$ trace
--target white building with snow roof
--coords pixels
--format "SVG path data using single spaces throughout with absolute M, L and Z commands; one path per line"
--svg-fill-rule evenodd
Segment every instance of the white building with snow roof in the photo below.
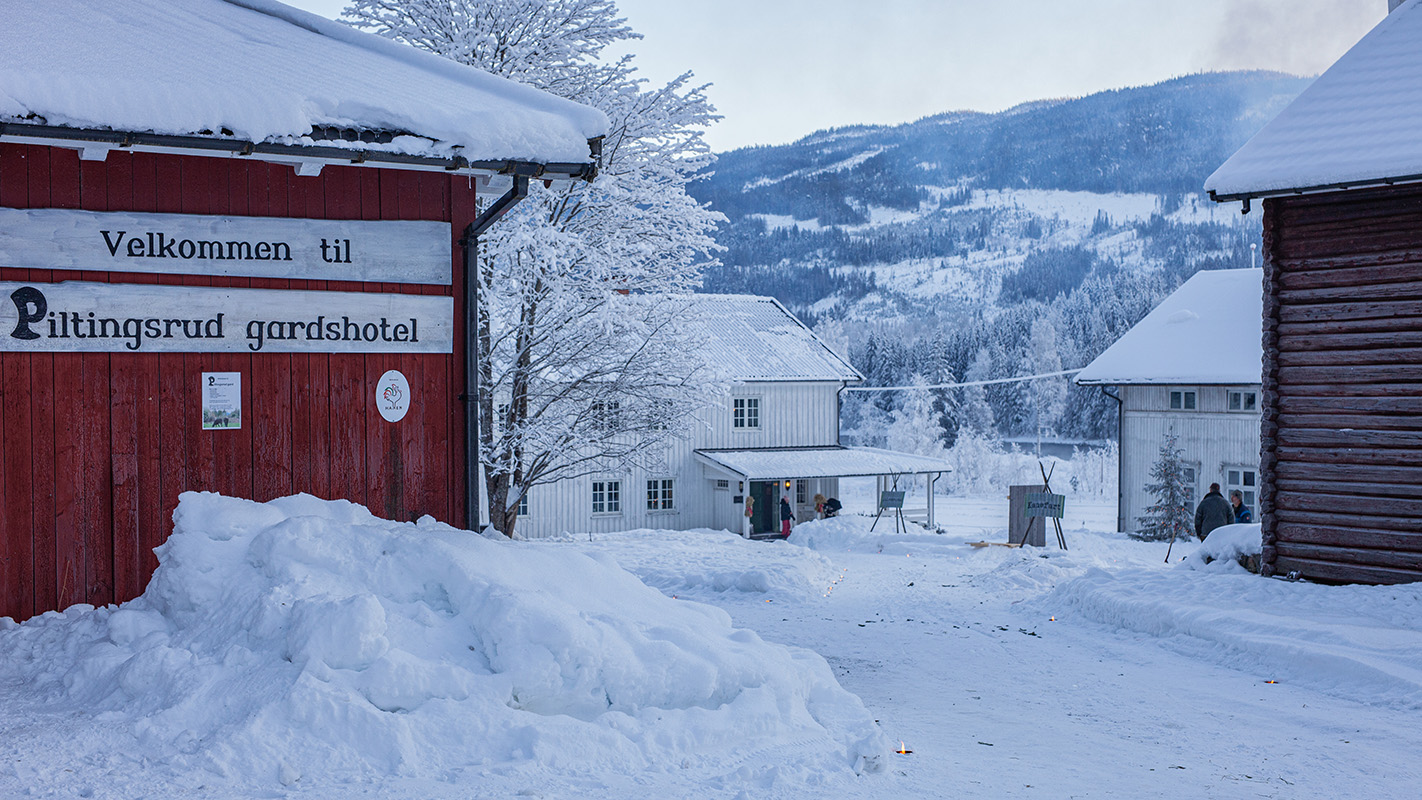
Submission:
M 1191 510 L 1214 482 L 1226 493 L 1236 488 L 1256 514 L 1260 446 L 1261 336 L 1262 271 L 1257 269 L 1199 271 L 1076 376 L 1077 384 L 1118 388 L 1120 464 L 1118 531 L 1137 530 L 1139 519 L 1153 500 L 1145 488 L 1167 431 L 1174 430 L 1184 454 L 1192 491 Z
M 749 536 L 779 530 L 778 501 L 783 495 L 793 503 L 797 520 L 814 519 L 814 495 L 837 496 L 840 478 L 922 475 L 932 478 L 951 469 L 941 460 L 871 448 L 841 446 L 839 442 L 839 408 L 842 388 L 863 381 L 861 374 L 772 297 L 700 294 L 690 296 L 691 320 L 708 361 L 718 364 L 728 383 L 720 401 L 701 413 L 688 438 L 671 444 L 658 470 L 635 469 L 571 479 L 531 488 L 516 529 L 529 538 L 581 532 L 606 532 L 644 528 L 684 530 L 698 528 L 723 529 Z M 933 512 L 930 493 L 921 514 L 931 523 Z

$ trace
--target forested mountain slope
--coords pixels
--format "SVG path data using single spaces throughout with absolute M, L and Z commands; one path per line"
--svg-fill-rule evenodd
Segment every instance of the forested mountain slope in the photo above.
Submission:
M 774 294 L 846 351 L 875 385 L 907 385 L 917 375 L 928 383 L 1015 376 L 1084 365 L 1197 269 L 1245 267 L 1257 262 L 1258 218 L 1208 201 L 1199 191 L 1207 175 L 1305 87 L 1309 79 L 1264 72 L 1194 74 L 1152 86 L 1109 91 L 1077 99 L 1039 101 L 994 114 L 952 112 L 897 126 L 858 126 L 818 132 L 788 145 L 747 148 L 719 155 L 714 174 L 692 187 L 692 194 L 729 217 L 718 235 L 722 262 L 706 273 L 705 290 Z M 1066 437 L 1103 438 L 1114 429 L 1115 406 L 1097 392 L 1037 383 L 988 388 L 980 402 L 990 411 L 982 434 L 1012 436 L 1043 428 Z M 905 415 L 905 398 L 887 394 L 846 406 L 845 430 L 864 442 L 885 443 L 895 418 Z M 974 399 L 962 392 L 939 392 L 933 412 L 949 445 L 968 416 L 953 409 Z

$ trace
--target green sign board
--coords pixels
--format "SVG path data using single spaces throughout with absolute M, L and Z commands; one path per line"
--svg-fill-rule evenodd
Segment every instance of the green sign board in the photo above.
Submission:
M 1065 496 L 1051 493 L 1029 493 L 1026 498 L 1026 516 L 1031 517 L 1043 517 L 1060 518 L 1064 517 Z

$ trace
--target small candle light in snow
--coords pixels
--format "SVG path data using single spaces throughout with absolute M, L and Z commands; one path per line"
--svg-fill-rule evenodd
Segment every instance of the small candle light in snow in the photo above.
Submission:
M 1051 616 L 1050 618 L 1049 616 L 1049 621 L 1055 621 L 1055 616 Z
M 913 751 L 906 748 L 905 744 L 901 739 L 901 744 L 899 749 L 895 752 L 899 754 L 911 754 Z
M 1277 684 L 1280 683 L 1276 680 L 1266 680 L 1265 683 L 1268 684 Z

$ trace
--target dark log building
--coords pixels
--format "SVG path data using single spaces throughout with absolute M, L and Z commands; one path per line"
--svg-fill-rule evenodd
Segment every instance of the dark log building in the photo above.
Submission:
M 1422 100 L 1415 77 L 1422 65 L 1422 4 L 1402 4 L 1209 179 L 1207 186 L 1216 201 L 1262 199 L 1264 262 L 1263 347 L 1260 503 L 1264 574 L 1294 575 L 1327 582 L 1395 583 L 1422 580 L 1422 135 Z

